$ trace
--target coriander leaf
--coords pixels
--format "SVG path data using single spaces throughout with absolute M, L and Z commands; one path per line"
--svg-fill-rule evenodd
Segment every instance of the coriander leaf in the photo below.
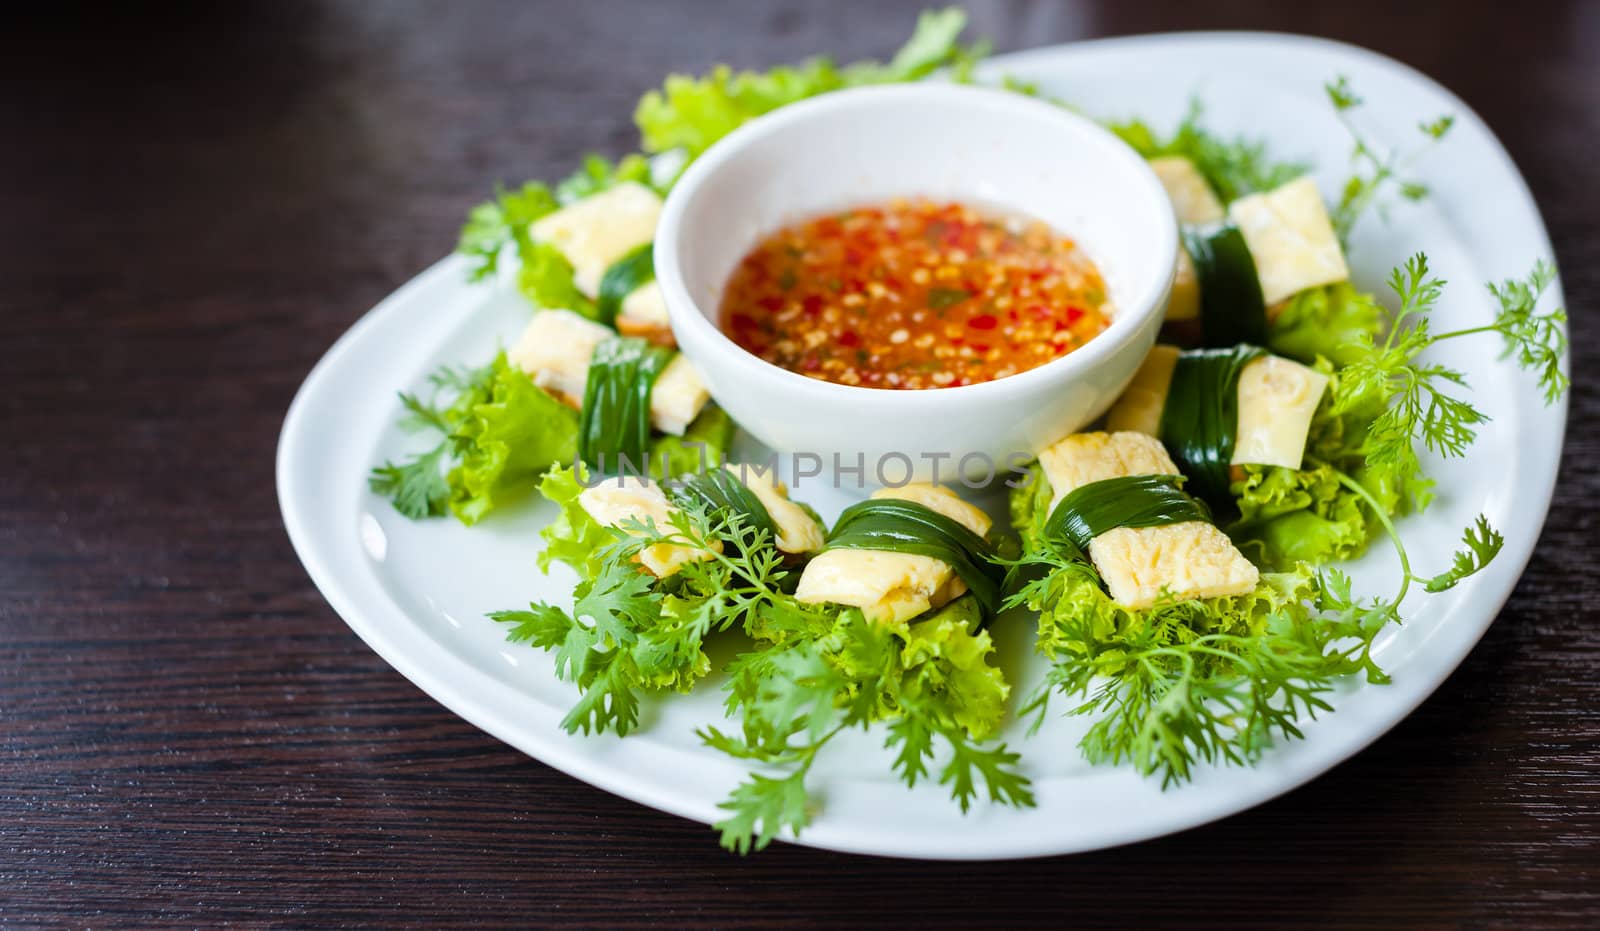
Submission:
M 530 225 L 563 206 L 629 181 L 650 185 L 650 164 L 640 155 L 629 155 L 614 164 L 599 156 L 587 156 L 581 168 L 554 188 L 531 180 L 515 191 L 498 190 L 495 198 L 472 209 L 462 232 L 457 251 L 470 260 L 469 280 L 480 281 L 497 273 L 501 258 L 509 248 L 513 250 L 519 263 L 516 280 L 518 290 L 537 308 L 567 309 L 592 318 L 596 317 L 595 303 L 575 286 L 572 265 L 555 245 L 532 240 Z
M 1570 386 L 1570 377 L 1560 369 L 1568 345 L 1564 328 L 1567 318 L 1564 310 L 1558 309 L 1542 315 L 1535 313 L 1538 301 L 1554 280 L 1556 273 L 1553 265 L 1540 259 L 1524 280 L 1507 279 L 1499 284 L 1489 284 L 1488 289 L 1501 307 L 1493 327 L 1504 336 L 1507 352 L 1523 368 L 1537 373 L 1547 404 L 1554 403 Z
M 1429 193 L 1425 184 L 1402 177 L 1402 173 L 1434 144 L 1443 139 L 1454 124 L 1454 117 L 1448 114 L 1417 124 L 1426 139 L 1425 145 L 1409 152 L 1394 149 L 1382 151 L 1358 130 L 1350 115 L 1365 102 L 1353 90 L 1346 77 L 1341 75 L 1324 86 L 1335 113 L 1352 138 L 1352 173 L 1342 188 L 1341 197 L 1329 217 L 1341 243 L 1348 249 L 1350 235 L 1359 219 L 1367 212 L 1375 209 L 1381 217 L 1387 217 L 1381 195 L 1391 185 L 1397 186 L 1403 198 L 1418 202 Z
M 1041 612 L 1038 648 L 1054 662 L 1043 688 L 1024 709 L 1043 711 L 1050 691 L 1080 699 L 1070 713 L 1096 719 L 1078 745 L 1088 760 L 1099 763 L 1130 763 L 1142 773 L 1159 775 L 1164 785 L 1187 780 L 1198 763 L 1249 764 L 1275 740 L 1299 738 L 1298 720 L 1328 708 L 1322 697 L 1336 677 L 1361 668 L 1366 640 L 1341 641 L 1343 629 L 1325 621 L 1307 604 L 1317 596 L 1317 580 L 1303 568 L 1287 574 L 1264 574 L 1255 592 L 1234 597 L 1159 604 L 1148 611 L 1132 612 L 1113 602 L 1091 575 L 1063 567 L 1049 572 L 1033 590 L 1027 605 Z
M 1370 653 L 1376 637 L 1388 625 L 1401 623 L 1398 611 L 1399 600 L 1370 599 L 1364 602 L 1353 597 L 1350 577 L 1336 569 L 1329 568 L 1317 572 L 1314 604 L 1326 619 L 1323 624 L 1330 638 L 1351 640 L 1359 645 L 1359 652 L 1347 652 L 1349 671 L 1364 670 L 1368 682 L 1374 684 L 1389 684 L 1390 678 L 1372 659 Z
M 1443 456 L 1461 456 L 1476 436 L 1476 427 L 1488 420 L 1476 407 L 1449 392 L 1452 387 L 1467 387 L 1463 374 L 1442 364 L 1417 362 L 1418 355 L 1435 341 L 1425 315 L 1435 307 L 1445 283 L 1430 275 L 1425 254 L 1418 253 L 1391 274 L 1390 285 L 1402 303 L 1390 323 L 1390 331 L 1381 346 L 1365 335 L 1358 339 L 1359 355 L 1340 371 L 1332 408 L 1334 415 L 1350 412 L 1364 406 L 1377 405 L 1382 411 L 1371 421 L 1363 448 L 1369 463 L 1406 478 L 1422 474 L 1415 443 L 1420 440 L 1425 447 Z
M 449 414 L 453 419 L 457 413 L 459 401 L 475 393 L 485 391 L 487 382 L 492 378 L 495 365 L 491 364 L 474 368 L 463 365 L 443 365 L 427 376 L 428 383 L 438 392 L 452 391 L 456 393 L 456 401 L 450 405 Z
M 448 435 L 453 428 L 446 411 L 429 402 L 424 402 L 414 394 L 401 392 L 398 397 L 408 414 L 398 422 L 401 429 L 411 432 L 428 429 L 432 429 Z
M 1419 128 L 1422 133 L 1436 140 L 1443 138 L 1454 125 L 1455 117 L 1447 114 L 1439 116 L 1433 120 L 1419 123 Z
M 450 449 L 449 442 L 443 442 L 432 450 L 418 455 L 397 465 L 392 462 L 374 468 L 369 478 L 369 487 L 374 492 L 389 498 L 400 513 L 408 518 L 417 519 L 444 514 L 450 495 L 450 488 L 442 470 Z
M 835 722 L 835 703 L 846 687 L 846 680 L 836 673 L 819 652 L 807 644 L 793 649 L 781 650 L 768 660 L 764 673 L 745 707 L 744 720 L 747 741 L 771 746 L 784 744 L 791 735 L 803 733 L 812 741 L 818 740 Z
M 908 787 L 914 787 L 918 779 L 928 774 L 927 761 L 932 758 L 934 729 L 922 717 L 907 715 L 891 722 L 888 727 L 888 734 L 885 744 L 886 749 L 899 748 L 892 767 Z
M 493 612 L 489 616 L 492 620 L 511 626 L 506 638 L 512 642 L 525 642 L 542 649 L 551 649 L 561 645 L 575 622 L 565 611 L 542 602 L 532 604 L 529 610 L 516 610 Z
M 751 759 L 772 762 L 771 755 L 761 748 L 753 747 L 738 737 L 725 733 L 713 726 L 707 726 L 695 731 L 705 745 L 733 757 L 741 759 Z
M 454 368 L 446 366 L 429 375 L 427 379 L 434 391 L 427 401 L 414 394 L 403 392 L 398 395 L 405 413 L 397 422 L 401 429 L 411 432 L 430 430 L 443 435 L 443 439 L 434 449 L 416 455 L 399 465 L 389 462 L 372 470 L 369 479 L 370 490 L 390 498 L 396 509 L 410 519 L 444 515 L 450 492 L 444 469 L 453 462 L 458 444 L 454 435 L 472 405 L 485 397 L 489 369 Z
M 654 578 L 641 570 L 628 559 L 606 560 L 598 577 L 581 585 L 573 612 L 575 618 L 589 621 L 597 633 L 606 638 L 607 645 L 624 646 L 631 644 L 637 639 L 637 631 L 659 614 L 658 603 L 662 596 L 650 590 Z
M 568 626 L 565 635 L 555 649 L 555 670 L 558 678 L 578 684 L 583 689 L 593 680 L 598 665 L 596 648 L 600 645 L 599 635 L 592 629 L 580 623 L 574 623 Z
M 779 780 L 754 773 L 736 788 L 726 801 L 719 803 L 718 807 L 732 814 L 714 825 L 721 833 L 721 846 L 733 852 L 746 855 L 752 850 L 762 850 L 786 828 L 795 837 L 810 821 L 804 779 L 808 769 L 802 768 Z
M 497 191 L 494 198 L 473 208 L 462 231 L 457 251 L 473 262 L 468 277 L 474 281 L 482 280 L 496 273 L 501 252 L 509 245 L 521 245 L 527 241 L 527 227 L 534 221 L 556 210 L 558 206 L 555 196 L 546 185 L 536 182 L 528 182 L 521 189 Z
M 631 684 L 627 663 L 620 654 L 614 652 L 592 664 L 600 669 L 587 684 L 580 683 L 582 690 L 580 697 L 560 723 L 568 733 L 603 733 L 609 730 L 620 736 L 625 736 L 637 726 L 639 709 L 638 698 Z
M 1502 548 L 1505 538 L 1488 523 L 1486 516 L 1480 515 L 1475 524 L 1464 531 L 1463 538 L 1465 549 L 1456 553 L 1451 569 L 1425 581 L 1425 591 L 1432 593 L 1441 592 L 1452 588 L 1461 581 L 1486 567 Z
M 581 471 L 563 465 L 546 473 L 539 487 L 562 510 L 558 519 L 543 531 L 547 544 L 541 566 L 560 559 L 580 574 L 571 615 L 537 604 L 528 612 L 502 612 L 494 617 L 512 625 L 511 637 L 554 652 L 557 676 L 578 686 L 581 695 L 562 724 L 570 731 L 627 733 L 636 727 L 641 694 L 668 689 L 686 690 L 712 670 L 703 642 L 712 631 L 751 626 L 762 605 L 792 598 L 785 593 L 791 571 L 767 534 L 748 527 L 741 513 L 720 509 L 713 513 L 684 501 L 663 524 L 632 518 L 604 528 L 583 510 Z M 735 682 L 748 681 L 750 703 L 771 716 L 768 729 L 747 726 L 748 753 L 752 758 L 790 761 L 814 752 L 829 736 L 823 732 L 835 716 L 834 699 L 839 682 L 822 669 L 824 681 L 813 681 L 802 655 L 762 657 L 763 676 L 744 679 L 737 668 L 730 669 Z M 646 547 L 679 547 L 696 551 L 703 557 L 683 564 L 667 578 L 657 578 L 640 567 L 637 557 Z M 815 735 L 813 746 L 787 747 L 788 739 L 801 732 Z M 704 735 L 709 742 L 733 752 L 727 737 Z M 776 680 L 763 677 L 768 668 L 778 671 Z
M 941 728 L 940 733 L 951 746 L 951 758 L 940 773 L 939 783 L 950 786 L 953 797 L 965 814 L 978 793 L 977 782 L 981 780 L 991 802 L 1017 807 L 1032 807 L 1035 803 L 1029 780 L 1016 768 L 1021 755 L 1010 751 L 1002 744 L 986 749 L 972 742 L 960 728 Z
M 1351 109 L 1363 103 L 1363 99 L 1356 95 L 1350 86 L 1347 77 L 1340 75 L 1334 80 L 1324 84 L 1324 89 L 1335 109 L 1341 111 Z
M 1139 120 L 1109 123 L 1107 127 L 1147 159 L 1168 156 L 1182 156 L 1192 162 L 1225 204 L 1253 192 L 1273 189 L 1308 172 L 1311 166 L 1303 162 L 1270 160 L 1264 142 L 1243 137 L 1227 138 L 1205 128 L 1203 124 L 1203 105 L 1197 96 L 1191 99 L 1187 113 L 1172 135 L 1163 139 L 1147 124 Z
M 654 688 L 686 689 L 710 670 L 710 661 L 703 651 L 703 641 L 721 617 L 721 603 L 716 599 L 682 598 L 669 594 L 662 598 L 658 617 L 640 630 L 632 654 L 640 682 Z
M 870 63 L 854 66 L 863 72 L 863 77 L 872 78 L 891 76 L 893 80 L 906 81 L 922 78 L 948 63 L 955 52 L 959 50 L 958 39 L 966 25 L 967 13 L 959 7 L 949 7 L 942 10 L 925 10 L 920 14 L 912 36 L 895 55 L 886 68 Z

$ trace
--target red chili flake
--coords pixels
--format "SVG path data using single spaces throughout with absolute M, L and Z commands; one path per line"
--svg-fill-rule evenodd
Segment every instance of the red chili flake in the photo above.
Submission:
M 814 316 L 820 313 L 823 307 L 823 298 L 819 295 L 807 295 L 802 302 L 802 311 L 809 316 Z
M 973 328 L 977 329 L 986 330 L 994 329 L 998 324 L 998 320 L 992 314 L 981 314 L 971 318 L 968 325 Z
M 1085 316 L 1086 312 L 1079 308 L 1073 307 L 1069 307 L 1066 312 L 1066 317 L 1068 324 L 1075 324 Z
M 859 335 L 854 331 L 845 331 L 839 335 L 837 342 L 840 347 L 853 347 L 858 345 L 860 341 Z
M 974 343 L 971 345 L 975 352 L 981 353 L 988 352 L 991 348 L 988 344 Z
M 762 308 L 770 312 L 776 312 L 782 308 L 784 302 L 782 297 L 776 296 L 761 297 L 757 302 Z
M 814 371 L 820 368 L 820 360 L 813 356 L 806 356 L 800 366 L 807 371 Z
M 1050 319 L 1051 315 L 1047 307 L 1041 305 L 1035 304 L 1028 307 L 1027 312 L 1034 316 L 1037 320 L 1044 321 Z

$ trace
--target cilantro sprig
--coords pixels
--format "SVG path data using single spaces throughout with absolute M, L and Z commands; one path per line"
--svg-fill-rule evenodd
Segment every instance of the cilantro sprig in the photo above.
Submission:
M 729 816 L 717 824 L 725 848 L 742 853 L 762 849 L 785 831 L 796 834 L 810 822 L 811 805 L 805 779 L 824 748 L 841 732 L 887 721 L 885 747 L 896 752 L 890 767 L 909 788 L 929 778 L 946 787 L 964 813 L 982 796 L 997 804 L 1025 807 L 1035 804 L 1030 784 L 1020 767 L 1020 755 L 987 739 L 1001 720 L 1007 688 L 999 670 L 986 662 L 993 649 L 986 632 L 976 631 L 977 609 L 969 596 L 914 624 L 891 625 L 867 622 L 856 609 L 827 608 L 824 612 L 794 603 L 770 618 L 761 633 L 777 640 L 737 659 L 731 666 L 726 709 L 742 723 L 737 736 L 709 726 L 700 732 L 704 743 L 732 756 L 788 770 L 782 777 L 754 772 L 720 805 Z
M 1204 105 L 1198 97 L 1192 97 L 1184 118 L 1169 136 L 1163 137 L 1144 121 L 1137 119 L 1109 122 L 1106 126 L 1147 159 L 1165 156 L 1183 156 L 1193 163 L 1225 204 L 1252 192 L 1271 190 L 1306 173 L 1312 166 L 1301 160 L 1280 161 L 1270 156 L 1265 141 L 1246 137 L 1226 137 L 1204 126 Z
M 1509 280 L 1489 288 L 1501 306 L 1493 324 L 1434 333 L 1430 319 L 1446 284 L 1431 274 L 1426 256 L 1419 252 L 1392 273 L 1388 284 L 1399 300 L 1399 308 L 1389 315 L 1387 333 L 1380 342 L 1367 333 L 1357 334 L 1355 358 L 1340 371 L 1332 408 L 1335 415 L 1377 405 L 1381 412 L 1372 420 L 1362 449 L 1370 464 L 1403 479 L 1422 475 L 1418 446 L 1445 457 L 1461 457 L 1489 418 L 1458 393 L 1468 387 L 1465 375 L 1452 367 L 1421 358 L 1428 349 L 1444 341 L 1489 332 L 1501 334 L 1508 353 L 1521 367 L 1536 372 L 1547 403 L 1554 403 L 1571 382 L 1560 366 L 1565 356 L 1564 310 L 1537 314 L 1536 302 L 1555 277 L 1549 264 L 1540 261 L 1525 280 Z
M 396 462 L 391 460 L 371 470 L 368 487 L 375 493 L 388 498 L 400 514 L 413 519 L 441 516 L 447 512 L 452 489 L 445 475 L 459 457 L 462 443 L 458 432 L 470 414 L 472 407 L 488 397 L 495 372 L 495 365 L 478 368 L 444 366 L 427 377 L 431 391 L 427 397 L 401 391 L 398 396 L 405 412 L 398 422 L 401 428 L 414 433 L 434 433 L 438 438 L 436 446 Z
M 545 603 L 533 603 L 528 609 L 494 612 L 489 617 L 508 626 L 508 639 L 554 652 L 556 676 L 577 686 L 580 697 L 561 723 L 568 732 L 629 734 L 637 725 L 642 694 L 667 689 L 686 690 L 711 669 L 703 644 L 711 633 L 749 627 L 764 605 L 788 597 L 783 590 L 789 571 L 767 532 L 751 527 L 740 514 L 727 510 L 710 511 L 687 502 L 672 512 L 665 524 L 628 517 L 613 530 L 599 529 L 575 501 L 580 486 L 569 468 L 554 471 L 542 484 L 546 495 L 566 509 L 565 518 L 544 531 L 553 553 L 582 572 L 570 611 Z M 679 547 L 697 554 L 665 580 L 643 571 L 637 561 L 645 548 Z
M 1365 103 L 1352 87 L 1346 76 L 1341 75 L 1324 85 L 1324 90 L 1340 121 L 1352 138 L 1353 146 L 1351 154 L 1352 171 L 1331 214 L 1332 223 L 1341 243 L 1348 247 L 1350 235 L 1360 218 L 1370 210 L 1375 210 L 1380 217 L 1387 218 L 1387 208 L 1381 199 L 1385 191 L 1394 187 L 1405 200 L 1419 201 L 1427 197 L 1429 190 L 1426 184 L 1408 174 L 1410 167 L 1435 144 L 1446 136 L 1454 124 L 1455 117 L 1447 113 L 1419 123 L 1417 128 L 1424 138 L 1423 144 L 1408 151 L 1397 148 L 1385 149 L 1372 142 L 1356 125 L 1350 115 Z
M 1528 276 L 1489 286 L 1500 308 L 1491 324 L 1441 332 L 1431 325 L 1445 288 L 1419 253 L 1392 273 L 1389 283 L 1399 305 L 1385 315 L 1382 337 L 1360 329 L 1334 374 L 1327 414 L 1341 426 L 1308 452 L 1304 469 L 1327 477 L 1375 520 L 1394 545 L 1402 572 L 1392 597 L 1356 596 L 1349 576 L 1332 567 L 1265 574 L 1255 593 L 1228 598 L 1163 602 L 1148 611 L 1132 612 L 1112 603 L 1083 555 L 1053 547 L 1037 531 L 1039 506 L 1050 499 L 1047 486 L 1014 493 L 1013 514 L 1029 548 L 1010 568 L 1018 584 L 1008 603 L 1040 611 L 1039 649 L 1055 662 L 1044 684 L 1023 709 L 1039 724 L 1054 694 L 1074 700 L 1069 713 L 1095 718 L 1079 748 L 1093 762 L 1128 763 L 1168 785 L 1188 780 L 1199 763 L 1251 764 L 1274 742 L 1303 737 L 1303 722 L 1330 708 L 1325 696 L 1340 677 L 1360 672 L 1373 684 L 1389 681 L 1371 655 L 1380 632 L 1402 620 L 1402 606 L 1416 586 L 1431 594 L 1449 590 L 1486 568 L 1504 546 L 1504 537 L 1480 514 L 1461 536 L 1462 544 L 1445 569 L 1431 575 L 1417 569 L 1391 516 L 1408 497 L 1420 504 L 1427 496 L 1421 451 L 1448 457 L 1464 456 L 1488 417 L 1469 401 L 1465 374 L 1430 357 L 1428 350 L 1446 340 L 1493 332 L 1502 336 L 1508 356 L 1537 376 L 1547 403 L 1566 391 L 1564 313 L 1538 311 L 1539 298 L 1554 280 L 1554 270 L 1541 261 Z

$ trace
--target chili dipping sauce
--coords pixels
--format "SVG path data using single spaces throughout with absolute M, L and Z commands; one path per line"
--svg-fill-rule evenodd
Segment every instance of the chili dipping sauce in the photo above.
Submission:
M 817 379 L 872 388 L 915 389 L 961 386 L 1007 377 L 1068 354 L 1104 330 L 1110 322 L 1105 285 L 1095 265 L 1072 241 L 1038 221 L 981 210 L 968 205 L 917 199 L 856 208 L 790 225 L 765 238 L 743 259 L 728 281 L 720 311 L 720 325 L 741 347 L 774 364 Z

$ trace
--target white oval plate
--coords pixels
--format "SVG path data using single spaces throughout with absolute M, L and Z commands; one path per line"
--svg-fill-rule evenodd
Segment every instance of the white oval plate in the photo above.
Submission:
M 394 428 L 397 390 L 415 387 L 438 364 L 482 360 L 519 331 L 528 314 L 520 299 L 494 287 L 466 285 L 462 260 L 442 260 L 379 304 L 337 342 L 308 377 L 289 411 L 279 446 L 277 481 L 287 531 L 314 582 L 350 626 L 394 667 L 456 714 L 551 766 L 628 799 L 709 824 L 721 816 L 716 807 L 747 769 L 699 745 L 694 728 L 723 720 L 717 681 L 645 707 L 642 731 L 625 739 L 568 737 L 557 725 L 575 692 L 554 678 L 547 655 L 506 641 L 485 613 L 539 599 L 569 604 L 573 577 L 562 570 L 542 577 L 533 564 L 550 505 L 535 501 L 469 530 L 450 519 L 410 523 L 365 489 L 368 468 L 416 442 Z M 1021 751 L 1039 798 L 1036 810 L 979 805 L 965 817 L 937 785 L 907 790 L 890 774 L 879 733 L 853 733 L 819 759 L 810 782 L 822 808 L 799 842 L 840 851 L 942 859 L 1008 858 L 1083 851 L 1155 837 L 1238 812 L 1302 784 L 1362 749 L 1420 704 L 1463 659 L 1502 607 L 1532 551 L 1551 498 L 1564 431 L 1566 405 L 1544 406 L 1531 379 L 1500 360 L 1493 336 L 1452 341 L 1440 357 L 1469 374 L 1475 403 L 1494 418 L 1480 432 L 1475 460 L 1429 463 L 1441 494 L 1427 514 L 1401 525 L 1421 572 L 1446 564 L 1462 527 L 1481 511 L 1506 535 L 1506 548 L 1489 569 L 1446 595 L 1411 599 L 1407 624 L 1384 634 L 1376 656 L 1395 681 L 1388 687 L 1349 682 L 1332 698 L 1337 710 L 1307 725 L 1304 740 L 1276 747 L 1254 768 L 1203 768 L 1191 784 L 1166 790 L 1124 768 L 1087 766 L 1073 746 L 1084 722 L 1054 719 L 1031 740 L 1014 723 L 1005 738 Z M 1192 93 L 1205 100 L 1209 127 L 1263 137 L 1276 155 L 1312 158 L 1324 191 L 1335 191 L 1345 176 L 1349 142 L 1323 97 L 1322 82 L 1343 73 L 1368 100 L 1356 118 L 1381 143 L 1414 145 L 1418 120 L 1452 112 L 1458 120 L 1448 140 L 1414 167 L 1433 189 L 1431 200 L 1363 221 L 1350 254 L 1359 284 L 1379 291 L 1390 267 L 1425 249 L 1436 272 L 1452 282 L 1436 315 L 1456 327 L 1489 322 L 1492 310 L 1482 283 L 1522 273 L 1552 250 L 1528 189 L 1501 145 L 1464 103 L 1419 73 L 1368 51 L 1321 40 L 1266 34 L 1183 34 L 1095 41 L 1007 56 L 991 64 L 1104 117 L 1140 116 L 1163 129 L 1179 120 Z M 1017 695 L 1026 694 L 1041 674 L 1026 619 L 1002 619 L 995 632 Z M 1397 577 L 1397 564 L 1381 543 L 1351 570 L 1365 591 L 1388 591 Z M 849 497 L 811 481 L 795 489 L 832 519 Z

